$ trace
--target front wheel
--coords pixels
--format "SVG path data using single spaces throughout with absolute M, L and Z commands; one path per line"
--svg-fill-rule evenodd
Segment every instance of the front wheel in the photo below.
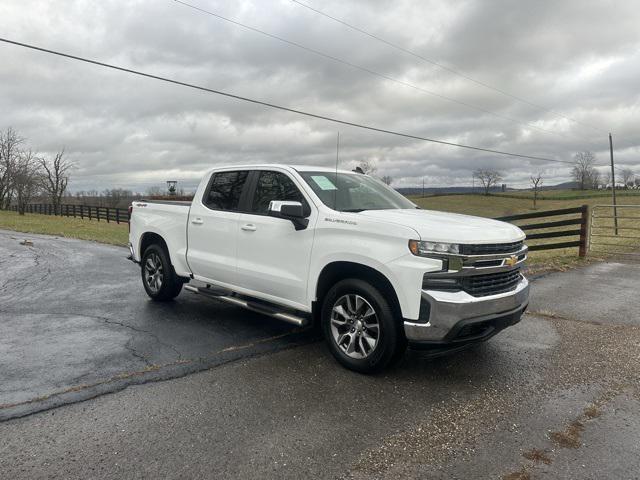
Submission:
M 375 287 L 364 281 L 357 279 L 347 279 L 339 282 L 330 289 L 324 299 L 321 314 L 321 323 L 324 335 L 333 356 L 346 368 L 363 373 L 373 373 L 379 371 L 400 357 L 406 347 L 406 340 L 392 309 L 384 297 Z
M 176 275 L 166 252 L 161 246 L 155 244 L 148 247 L 145 251 L 142 258 L 141 265 L 142 282 L 146 292 L 150 298 L 156 301 L 167 301 L 173 299 L 180 293 L 183 283 L 182 279 Z

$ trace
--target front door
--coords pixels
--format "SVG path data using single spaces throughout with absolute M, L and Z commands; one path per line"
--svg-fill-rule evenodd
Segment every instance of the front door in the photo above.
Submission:
M 292 306 L 306 304 L 307 281 L 317 213 L 315 208 L 305 197 L 294 179 L 283 171 L 269 170 L 256 171 L 255 189 L 252 197 L 249 197 L 247 207 L 248 213 L 241 213 L 238 225 L 238 238 L 237 272 L 239 285 L 267 296 L 272 296 L 279 300 L 284 300 Z M 296 231 L 290 220 L 268 216 L 269 203 L 273 200 L 300 201 L 309 215 L 309 226 L 305 229 Z

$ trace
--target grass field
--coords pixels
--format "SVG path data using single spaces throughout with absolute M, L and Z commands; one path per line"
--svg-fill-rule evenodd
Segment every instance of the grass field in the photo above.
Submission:
M 128 233 L 126 224 L 118 224 L 36 214 L 28 214 L 22 217 L 14 212 L 0 211 L 0 228 L 31 233 L 41 233 L 101 242 L 118 245 L 126 245 Z M 488 196 L 478 195 L 454 195 L 444 196 L 410 197 L 415 203 L 424 208 L 493 218 L 521 213 L 534 212 L 531 199 L 526 197 L 529 192 L 509 193 Z M 567 190 L 545 192 L 549 198 L 539 199 L 537 211 L 575 207 L 585 204 L 590 206 L 611 204 L 611 200 L 601 192 L 579 192 Z M 583 262 L 577 255 L 577 248 L 534 252 L 530 253 L 530 264 L 536 269 L 564 269 Z M 639 228 L 639 231 L 622 232 L 622 237 L 612 241 L 621 246 L 620 252 L 631 246 L 640 247 L 640 210 L 636 210 L 631 214 L 639 218 L 619 221 L 621 227 Z M 633 192 L 619 197 L 619 204 L 640 205 L 640 193 Z M 599 219 L 597 225 L 612 227 L 612 219 Z M 539 241 L 548 243 L 570 240 L 570 238 L 561 238 Z M 623 238 L 627 235 L 639 237 L 635 239 Z M 611 232 L 612 228 L 600 230 L 605 233 Z M 585 198 L 571 198 L 582 194 Z M 553 220 L 559 220 L 564 217 L 554 217 Z M 527 242 L 535 245 L 536 240 Z M 612 240 L 603 237 L 607 242 Z
M 612 193 L 610 190 L 587 190 L 583 191 L 575 190 L 544 190 L 539 192 L 538 199 L 559 200 L 596 199 L 600 199 L 606 203 L 611 203 Z M 511 191 L 504 193 L 497 193 L 496 196 L 506 196 L 516 198 L 533 199 L 533 191 L 528 190 L 526 191 Z M 627 197 L 633 197 L 640 198 L 640 190 L 617 190 L 616 195 L 620 203 L 624 203 Z
M 0 229 L 6 229 L 20 232 L 45 234 L 88 240 L 117 245 L 126 245 L 128 240 L 128 229 L 126 224 L 107 223 L 102 221 L 76 219 L 67 217 L 51 216 L 39 214 L 26 214 L 20 217 L 17 212 L 7 211 L 0 211 Z

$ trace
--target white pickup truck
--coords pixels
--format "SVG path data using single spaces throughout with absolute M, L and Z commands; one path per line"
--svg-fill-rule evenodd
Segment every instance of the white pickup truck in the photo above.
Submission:
M 216 168 L 203 177 L 192 202 L 139 201 L 132 204 L 130 215 L 130 259 L 140 264 L 143 286 L 152 300 L 163 301 L 175 298 L 186 283 L 186 289 L 300 325 L 319 323 L 333 356 L 345 367 L 365 373 L 377 371 L 402 357 L 407 345 L 439 351 L 457 349 L 489 338 L 505 328 L 518 322 L 528 303 L 529 283 L 520 270 L 528 255 L 523 233 L 517 226 L 489 219 L 420 209 L 403 196 L 376 179 L 360 173 L 309 166 L 257 165 Z

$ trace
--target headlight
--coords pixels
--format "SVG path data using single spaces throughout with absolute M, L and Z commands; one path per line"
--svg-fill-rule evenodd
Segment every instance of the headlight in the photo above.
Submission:
M 428 256 L 431 254 L 457 254 L 460 252 L 460 248 L 459 244 L 456 244 L 437 242 L 410 240 L 409 243 L 409 249 L 414 255 L 421 256 Z

